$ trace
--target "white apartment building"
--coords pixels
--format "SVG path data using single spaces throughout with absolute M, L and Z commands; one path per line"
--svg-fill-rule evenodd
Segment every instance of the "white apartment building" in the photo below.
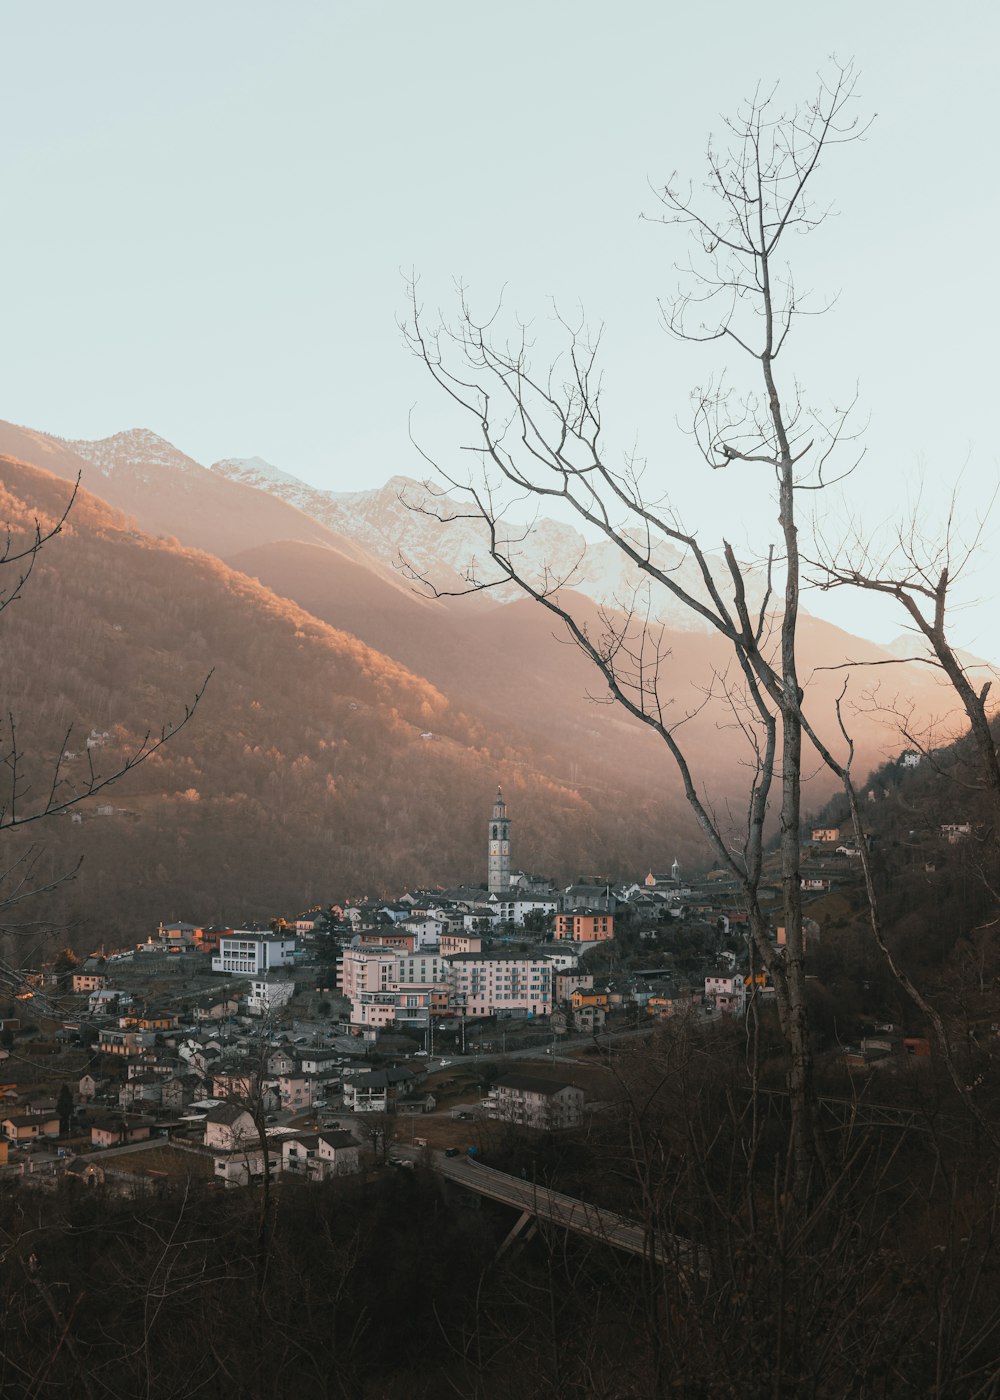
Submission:
M 553 971 L 551 963 L 544 957 L 519 956 L 502 951 L 497 953 L 472 952 L 453 955 L 446 960 L 449 965 L 448 983 L 456 1008 L 467 1016 L 510 1015 L 549 1015 L 552 1009 Z
M 212 960 L 212 971 L 259 978 L 274 969 L 293 965 L 297 951 L 297 938 L 274 934 L 262 934 L 236 930 L 233 934 L 220 937 L 219 950 Z
M 295 985 L 291 980 L 274 981 L 266 979 L 254 979 L 251 984 L 251 989 L 244 1002 L 245 1008 L 249 1013 L 264 1016 L 278 1011 L 290 1001 L 294 993 Z
M 541 1129 L 551 1129 L 575 1126 L 583 1119 L 584 1091 L 572 1085 L 561 1084 L 525 1075 L 511 1074 L 499 1079 L 492 1087 L 484 1104 L 492 1120 Z
M 511 924 L 522 928 L 527 914 L 535 912 L 540 912 L 547 915 L 557 912 L 559 903 L 556 899 L 522 894 L 517 895 L 509 890 L 490 897 L 490 919 L 495 924 Z

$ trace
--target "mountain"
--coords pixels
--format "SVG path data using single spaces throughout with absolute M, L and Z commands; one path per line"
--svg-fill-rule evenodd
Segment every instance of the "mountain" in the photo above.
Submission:
M 356 504 L 338 517 L 353 539 L 306 513 L 299 483 L 258 462 L 257 477 L 294 488 L 296 500 L 283 500 L 252 482 L 202 467 L 154 434 L 137 430 L 95 443 L 66 441 L 0 424 L 0 445 L 14 443 L 63 477 L 82 476 L 108 503 L 83 495 L 64 536 L 47 548 L 22 603 L 3 617 L 4 632 L 24 637 L 6 673 L 4 708 L 48 725 L 31 736 L 33 752 L 51 753 L 66 723 L 131 735 L 194 692 L 200 674 L 217 669 L 195 723 L 155 763 L 133 776 L 120 802 L 139 816 L 116 836 L 137 871 L 153 868 L 174 908 L 157 907 L 156 916 L 231 917 L 239 902 L 276 912 L 310 899 L 481 875 L 480 827 L 496 780 L 502 779 L 516 817 L 515 862 L 570 879 L 588 870 L 635 876 L 678 857 L 685 866 L 706 856 L 663 742 L 608 700 L 600 678 L 545 611 L 523 598 L 505 604 L 490 594 L 428 599 L 383 561 L 415 519 L 399 502 L 400 484 L 340 498 Z M 746 772 L 738 710 L 704 703 L 707 688 L 719 689 L 730 660 L 715 634 L 670 625 L 661 638 L 668 715 L 676 720 L 700 788 L 717 810 L 744 811 Z M 887 653 L 805 615 L 800 628 L 801 666 L 812 712 L 835 742 L 834 703 L 843 679 L 840 661 L 883 662 Z M 851 679 L 858 772 L 899 748 L 898 735 L 881 720 L 868 676 L 913 698 L 918 709 L 933 710 L 941 697 L 925 667 L 880 667 Z M 8 458 L 1 471 L 23 527 L 38 501 L 53 503 L 66 486 Z M 113 883 L 112 843 L 92 820 L 74 833 L 90 849 L 87 866 Z M 823 803 L 832 784 L 818 765 L 807 775 L 806 806 Z M 603 626 L 595 600 L 579 592 L 573 606 L 595 636 Z M 272 827 L 272 852 L 238 839 L 239 812 L 258 843 Z M 429 552 L 433 538 L 417 515 L 417 546 Z M 74 551 L 82 562 L 67 576 L 56 567 Z M 135 899 L 141 905 L 151 884 L 134 877 Z M 378 534 L 381 559 L 363 546 Z
M 495 578 L 481 522 L 468 518 L 459 503 L 410 478 L 396 475 L 378 490 L 338 493 L 316 489 L 260 458 L 223 460 L 205 468 L 149 429 L 131 429 L 100 440 L 62 440 L 0 422 L 0 450 L 65 476 L 76 477 L 110 504 L 131 514 L 142 529 L 227 558 L 266 543 L 296 541 L 329 547 L 407 586 L 414 575 L 444 592 L 468 589 L 469 572 L 481 583 Z M 527 533 L 523 522 L 508 522 L 509 551 L 535 577 L 543 572 L 595 602 L 622 605 L 643 582 L 615 544 L 606 540 L 588 541 L 572 526 L 540 518 Z M 659 547 L 657 564 L 697 591 L 700 586 L 691 563 L 669 545 Z M 657 615 L 673 629 L 702 630 L 701 622 L 671 597 L 661 599 Z M 514 584 L 490 588 L 490 601 L 511 603 L 523 596 Z
M 510 744 L 530 753 L 537 768 L 601 802 L 606 794 L 625 794 L 637 812 L 652 791 L 667 796 L 682 830 L 685 805 L 672 762 L 654 733 L 607 700 L 607 689 L 589 661 L 561 634 L 557 620 L 529 600 L 485 606 L 483 598 L 428 601 L 410 593 L 368 592 L 364 575 L 335 561 L 330 552 L 284 543 L 243 552 L 230 562 L 271 589 L 417 671 Z M 895 694 L 905 695 L 919 713 L 934 713 L 942 698 L 935 674 L 921 666 L 886 667 L 886 651 L 805 614 L 799 628 L 800 672 L 807 686 L 809 708 L 826 740 L 839 752 L 843 744 L 834 714 L 846 673 L 837 666 L 849 658 L 858 664 L 842 708 L 856 742 L 856 771 L 862 774 L 902 744 L 886 710 Z M 721 701 L 704 707 L 706 689 L 714 683 L 717 691 L 730 663 L 726 645 L 714 634 L 665 628 L 659 643 L 664 656 L 662 693 L 675 720 L 691 712 L 679 735 L 701 790 L 718 806 L 742 810 L 747 755 L 735 716 Z M 831 776 L 806 756 L 805 805 L 823 803 L 834 786 Z M 594 602 L 578 594 L 570 599 L 577 617 L 597 636 L 603 622 Z
M 224 557 L 240 549 L 273 540 L 299 539 L 357 554 L 356 547 L 291 506 L 237 482 L 227 482 L 146 429 L 132 429 L 98 441 L 66 441 L 0 421 L 0 452 L 67 478 L 80 477 L 84 486 L 109 504 L 129 514 L 148 534 L 176 538 L 182 544 Z
M 5 836 L 6 869 L 35 850 L 36 880 L 55 881 L 84 857 L 80 875 L 30 911 L 81 925 L 84 942 L 98 933 L 137 939 L 161 917 L 232 921 L 292 911 L 311 902 L 483 876 L 486 821 L 496 782 L 502 780 L 515 820 L 515 858 L 569 880 L 582 872 L 643 870 L 677 848 L 691 857 L 697 841 L 665 792 L 637 794 L 635 783 L 595 800 L 545 770 L 544 756 L 516 746 L 508 730 L 469 715 L 423 677 L 208 555 L 137 531 L 132 520 L 81 489 L 63 533 L 45 545 L 19 602 L 0 616 L 5 652 L 3 711 L 17 716 L 21 782 L 40 803 L 62 754 L 59 792 L 86 782 L 91 758 L 113 771 L 151 729 L 177 717 L 212 671 L 193 719 L 163 750 L 83 810 L 80 824 L 64 816 Z M 0 516 L 10 522 L 15 541 L 29 537 L 35 520 L 56 520 L 69 494 L 64 480 L 6 457 L 0 461 Z M 428 605 L 407 598 L 412 618 Z

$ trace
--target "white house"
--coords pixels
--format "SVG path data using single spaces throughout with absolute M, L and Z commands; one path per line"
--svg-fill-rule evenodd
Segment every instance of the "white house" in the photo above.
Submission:
M 250 991 L 244 1002 L 246 1010 L 251 1014 L 263 1016 L 276 1013 L 286 1006 L 294 995 L 295 985 L 291 980 L 276 980 L 264 978 L 252 980 Z
M 314 1075 L 326 1073 L 335 1069 L 338 1061 L 341 1057 L 338 1051 L 330 1049 L 303 1049 L 299 1053 L 299 1067 L 303 1073 Z
M 447 919 L 437 917 L 411 918 L 406 919 L 399 924 L 399 928 L 414 935 L 416 949 L 432 944 L 439 945 L 442 934 L 449 931 Z
M 344 1108 L 357 1112 L 389 1112 L 398 1094 L 405 1094 L 416 1080 L 414 1074 L 407 1069 L 391 1069 L 371 1071 L 344 1080 Z
M 332 1130 L 284 1137 L 281 1144 L 282 1166 L 284 1171 L 306 1176 L 314 1180 L 323 1180 L 330 1176 L 354 1173 L 360 1170 L 360 1144 L 348 1131 Z
M 342 1130 L 330 1130 L 319 1132 L 318 1154 L 320 1161 L 324 1163 L 326 1175 L 339 1175 L 353 1173 L 360 1170 L 360 1146 L 350 1133 Z
M 111 1010 L 122 1003 L 123 993 L 106 985 L 104 987 L 96 988 L 88 994 L 88 1010 L 90 1014 L 100 1014 L 105 1011 Z M 131 1002 L 131 996 L 126 996 L 124 1001 Z
M 259 1142 L 255 1145 L 247 1144 L 234 1151 L 216 1151 L 214 1163 L 215 1180 L 223 1182 L 226 1187 L 246 1186 L 252 1181 L 260 1181 L 264 1175 L 264 1151 Z M 267 1159 L 268 1175 L 272 1178 L 277 1176 L 282 1165 L 281 1143 L 269 1139 Z
M 252 1116 L 246 1109 L 237 1104 L 223 1103 L 209 1110 L 205 1117 L 204 1146 L 228 1152 L 241 1149 L 247 1143 L 257 1139 L 257 1129 Z

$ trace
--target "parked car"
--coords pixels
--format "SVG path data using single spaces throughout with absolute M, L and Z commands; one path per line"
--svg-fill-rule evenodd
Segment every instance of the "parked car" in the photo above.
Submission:
M 445 1149 L 445 1157 L 455 1157 L 459 1155 L 460 1151 L 457 1147 L 449 1147 Z

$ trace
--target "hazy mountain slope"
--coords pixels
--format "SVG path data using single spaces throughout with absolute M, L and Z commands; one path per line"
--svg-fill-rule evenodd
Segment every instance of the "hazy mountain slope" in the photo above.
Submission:
M 398 576 L 390 577 L 335 550 L 291 541 L 278 541 L 231 554 L 225 562 L 259 580 L 281 596 L 292 599 L 315 616 L 364 640 L 422 674 L 432 669 L 449 692 L 474 695 L 488 688 L 489 675 L 480 668 L 489 660 L 489 649 L 478 642 L 474 622 L 467 637 L 463 623 L 467 613 L 477 620 L 500 606 L 486 599 L 462 600 L 438 600 L 425 596 Z
M 86 460 L 73 451 L 71 446 L 59 439 L 38 431 L 0 420 L 0 455 L 31 463 L 58 476 L 74 479 L 79 474 L 84 480 L 84 484 L 93 490 L 95 483 L 87 479 L 94 470 Z
M 222 556 L 263 542 L 284 539 L 298 539 L 335 548 L 361 559 L 364 555 L 351 541 L 340 537 L 290 505 L 237 482 L 227 482 L 146 429 L 133 429 L 98 441 L 66 441 L 0 421 L 0 452 L 71 479 L 80 474 L 85 487 L 113 506 L 132 515 L 141 528 L 151 534 L 176 538 L 184 545 Z
M 132 429 L 102 440 L 65 442 L 9 425 L 0 425 L 0 446 L 17 456 L 65 475 L 75 475 L 84 462 L 83 483 L 113 505 L 132 514 L 143 529 L 225 557 L 264 543 L 291 539 L 329 546 L 405 582 L 409 570 L 429 579 L 441 590 L 464 588 L 467 572 L 481 580 L 495 578 L 494 567 L 486 556 L 484 528 L 474 520 L 455 518 L 443 526 L 433 515 L 462 516 L 463 509 L 411 479 L 397 475 L 377 490 L 337 493 L 315 489 L 259 459 L 229 459 L 205 468 L 149 429 Z M 587 543 L 572 526 L 541 518 L 519 544 L 524 528 L 516 522 L 509 524 L 510 552 L 535 577 L 541 570 L 594 600 L 614 603 L 630 596 L 638 578 L 614 544 L 604 541 Z M 657 561 L 693 588 L 698 586 L 692 567 L 674 548 L 662 544 Z M 698 620 L 667 596 L 661 603 L 663 618 L 674 628 L 700 630 Z M 491 601 L 516 601 L 520 595 L 516 587 L 508 584 L 491 592 Z
M 96 442 L 77 441 L 67 444 L 100 473 L 101 480 L 89 483 L 104 499 L 133 515 L 142 528 L 152 533 L 176 537 L 184 544 L 224 556 L 235 549 L 267 540 L 293 538 L 338 546 L 343 544 L 315 521 L 281 502 L 279 511 L 272 510 L 259 493 L 243 486 L 236 490 L 226 489 L 215 475 L 150 431 L 136 428 Z
M 126 518 L 82 491 L 64 534 L 46 546 L 20 602 L 0 617 L 4 646 L 2 708 L 18 716 L 20 741 L 35 792 L 45 790 L 48 756 L 69 750 L 62 778 L 72 785 L 86 769 L 85 737 L 93 730 L 110 737 L 96 752 L 100 764 L 114 766 L 147 729 L 177 716 L 211 668 L 215 672 L 193 722 L 167 748 L 108 794 L 115 813 L 101 817 L 92 802 L 82 826 L 61 818 L 4 838 L 9 859 L 40 837 L 45 879 L 86 858 L 79 878 L 49 901 L 50 913 L 91 920 L 83 940 L 92 937 L 99 917 L 106 932 L 139 937 L 152 920 L 177 916 L 231 920 L 289 910 L 311 900 L 350 897 L 369 889 L 390 892 L 412 883 L 482 877 L 485 823 L 495 782 L 502 779 L 515 821 L 515 861 L 571 878 L 582 872 L 643 870 L 677 846 L 684 860 L 695 846 L 687 821 L 661 793 L 640 804 L 625 789 L 597 804 L 540 774 L 530 756 L 455 709 L 436 686 L 212 558 L 139 533 Z M 0 515 L 24 532 L 37 514 L 54 516 L 68 496 L 64 481 L 8 459 L 0 461 Z
M 620 789 L 640 801 L 651 791 L 667 793 L 682 808 L 678 778 L 660 740 L 616 706 L 600 703 L 607 691 L 589 662 L 561 636 L 557 620 L 530 601 L 472 609 L 462 599 L 428 607 L 424 600 L 398 592 L 366 594 L 362 573 L 334 565 L 331 553 L 281 543 L 241 553 L 232 562 L 318 616 L 354 634 L 433 681 L 466 710 L 501 728 L 513 744 L 531 749 L 535 764 L 556 778 L 589 791 Z M 900 745 L 897 734 L 861 700 L 877 682 L 883 700 L 899 692 L 923 712 L 933 712 L 942 699 L 933 674 L 918 666 L 878 666 L 854 673 L 844 707 L 857 741 L 857 770 L 862 773 Z M 846 673 L 832 668 L 849 659 L 865 663 L 886 661 L 886 652 L 819 620 L 803 615 L 800 626 L 801 670 L 807 681 L 809 706 L 830 742 L 839 742 L 834 706 Z M 718 703 L 687 723 L 681 736 L 699 781 L 707 785 L 715 801 L 740 803 L 746 779 L 743 739 L 730 711 Z M 726 647 L 715 635 L 681 630 L 664 633 L 663 693 L 675 718 L 702 705 L 706 688 L 731 664 Z M 807 780 L 806 803 L 822 801 L 835 781 L 821 770 Z M 596 636 L 602 627 L 595 604 L 577 594 L 572 606 Z

